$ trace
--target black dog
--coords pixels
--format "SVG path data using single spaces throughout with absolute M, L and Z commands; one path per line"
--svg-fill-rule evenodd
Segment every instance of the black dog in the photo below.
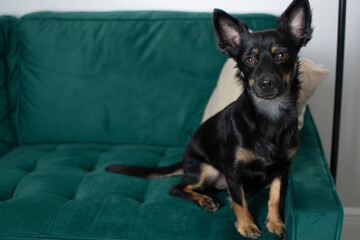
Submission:
M 307 0 L 294 0 L 278 20 L 276 29 L 250 33 L 246 24 L 239 21 L 221 10 L 215 9 L 213 15 L 213 23 L 218 47 L 222 52 L 236 61 L 239 69 L 238 76 L 243 84 L 244 92 L 237 100 L 229 105 L 223 110 L 202 124 L 191 139 L 184 153 L 182 162 L 170 166 L 155 169 L 125 165 L 114 165 L 107 167 L 107 171 L 148 178 L 154 178 L 178 175 L 183 175 L 181 182 L 171 188 L 170 193 L 193 201 L 206 210 L 215 211 L 219 208 L 219 204 L 211 198 L 198 192 L 214 187 L 220 189 L 228 188 L 230 193 L 234 211 L 237 218 L 235 225 L 241 235 L 251 238 L 257 238 L 261 236 L 261 232 L 255 223 L 247 207 L 245 196 L 259 188 L 270 186 L 267 221 L 266 226 L 269 232 L 284 237 L 284 224 L 279 212 L 279 206 L 281 195 L 286 188 L 291 161 L 296 152 L 299 143 L 296 106 L 300 85 L 298 77 L 298 51 L 310 40 L 312 32 L 311 21 L 311 10 Z

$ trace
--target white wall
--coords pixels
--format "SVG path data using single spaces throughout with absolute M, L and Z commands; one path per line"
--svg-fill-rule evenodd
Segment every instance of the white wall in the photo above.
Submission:
M 344 71 L 343 97 L 340 142 L 339 164 L 338 173 L 339 180 L 337 185 L 339 192 L 343 199 L 346 206 L 359 207 L 360 205 L 360 142 L 360 83 L 359 74 L 360 60 L 359 56 L 360 52 L 360 30 L 358 25 L 360 22 L 360 16 L 359 12 L 360 8 L 360 1 L 350 0 L 348 2 L 347 13 L 346 37 L 345 42 L 346 45 Z
M 358 27 L 360 20 L 360 1 L 354 0 L 348 0 L 346 47 L 342 116 L 340 142 L 338 181 L 337 188 L 344 206 L 354 207 L 360 210 L 360 129 L 359 125 L 360 115 L 360 82 L 357 78 L 360 65 L 360 46 L 360 31 Z M 214 8 L 221 8 L 227 11 L 236 13 L 253 12 L 265 12 L 279 15 L 288 5 L 291 0 L 203 0 L 175 0 L 171 1 L 161 0 L 144 1 L 140 0 L 75 0 L 50 1 L 46 0 L 0 0 L 0 14 L 20 16 L 31 11 L 47 10 L 60 11 L 105 11 L 128 10 L 169 10 L 202 11 L 210 12 Z M 334 86 L 337 32 L 338 0 L 310 0 L 313 11 L 313 24 L 315 28 L 313 38 L 306 48 L 302 50 L 301 55 L 323 65 L 331 70 L 330 74 L 320 86 L 310 102 L 311 109 L 319 130 L 327 157 L 330 156 Z

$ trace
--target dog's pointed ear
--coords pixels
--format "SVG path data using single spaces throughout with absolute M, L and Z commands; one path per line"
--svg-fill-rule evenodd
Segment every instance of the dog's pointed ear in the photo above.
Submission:
M 311 25 L 311 11 L 310 6 L 308 0 L 294 0 L 281 16 L 278 20 L 277 25 L 278 23 L 278 28 L 292 35 L 294 39 L 296 44 L 300 47 L 305 46 L 312 36 L 313 29 Z
M 217 46 L 223 53 L 229 57 L 234 57 L 237 55 L 238 47 L 240 46 L 241 40 L 245 33 L 249 33 L 247 25 L 241 22 L 224 11 L 219 9 L 214 9 L 213 16 L 213 25 L 216 38 L 217 42 Z

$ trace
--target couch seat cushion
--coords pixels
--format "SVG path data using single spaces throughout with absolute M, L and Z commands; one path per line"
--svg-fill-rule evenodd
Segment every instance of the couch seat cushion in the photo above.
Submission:
M 195 204 L 180 198 L 171 196 L 168 192 L 172 185 L 180 181 L 180 177 L 150 180 L 105 172 L 104 168 L 109 164 L 118 163 L 130 163 L 149 167 L 164 166 L 181 160 L 183 148 L 179 147 L 171 148 L 152 146 L 85 144 L 47 144 L 19 146 L 0 160 L 0 235 L 1 239 L 9 239 L 15 236 L 24 239 L 35 237 L 50 238 L 67 238 L 98 239 L 103 238 L 118 239 L 213 239 L 239 237 L 233 225 L 236 219 L 229 205 L 226 192 L 217 193 L 216 196 L 224 206 L 214 214 L 200 208 Z M 266 202 L 268 191 L 264 190 L 250 200 L 249 204 L 258 224 L 265 230 L 263 223 L 266 216 Z M 277 239 L 269 234 L 264 232 L 268 239 Z
M 0 159 L 0 240 L 41 238 L 46 239 L 158 239 L 162 240 L 171 239 L 243 239 L 234 228 L 235 217 L 228 201 L 226 192 L 209 193 L 224 205 L 215 213 L 207 212 L 193 203 L 177 197 L 171 196 L 168 192 L 172 185 L 180 182 L 180 177 L 149 180 L 106 172 L 104 167 L 116 163 L 131 164 L 152 167 L 169 165 L 181 160 L 184 148 L 142 145 L 74 144 L 44 144 L 40 145 L 24 145 L 14 149 Z M 342 208 L 335 190 L 317 132 L 309 111 L 305 115 L 305 124 L 300 133 L 301 146 L 293 161 L 285 205 L 286 239 L 329 239 L 335 235 L 339 236 L 342 222 Z M 256 222 L 263 232 L 263 239 L 281 239 L 268 233 L 264 224 L 267 212 L 268 189 L 264 189 L 249 199 L 248 204 Z M 318 224 L 325 226 L 338 226 L 325 231 L 318 231 Z

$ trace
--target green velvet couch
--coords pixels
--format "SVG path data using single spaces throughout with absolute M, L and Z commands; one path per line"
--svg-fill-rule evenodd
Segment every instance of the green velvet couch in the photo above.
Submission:
M 185 239 L 243 239 L 234 228 L 235 217 L 228 202 L 226 192 L 212 193 L 223 205 L 216 213 L 207 212 L 190 202 L 170 195 L 168 191 L 172 185 L 179 181 L 179 177 L 149 180 L 105 172 L 105 167 L 110 164 L 121 163 L 155 167 L 167 165 L 181 160 L 184 147 L 200 123 L 205 106 L 215 86 L 225 58 L 215 47 L 210 13 L 158 12 L 134 12 L 82 13 L 59 13 L 43 12 L 29 14 L 19 19 L 6 16 L 0 18 L 0 239 L 135 239 Z M 301 146 L 293 163 L 283 210 L 286 224 L 286 239 L 299 240 L 340 239 L 343 211 L 332 180 L 316 128 L 309 111 L 305 115 L 305 125 L 301 132 Z M 249 207 L 263 232 L 263 239 L 280 239 L 267 232 L 264 223 L 266 217 L 268 190 L 264 189 L 248 200 Z M 237 15 L 249 24 L 251 29 L 258 30 L 275 27 L 275 16 L 263 14 Z

